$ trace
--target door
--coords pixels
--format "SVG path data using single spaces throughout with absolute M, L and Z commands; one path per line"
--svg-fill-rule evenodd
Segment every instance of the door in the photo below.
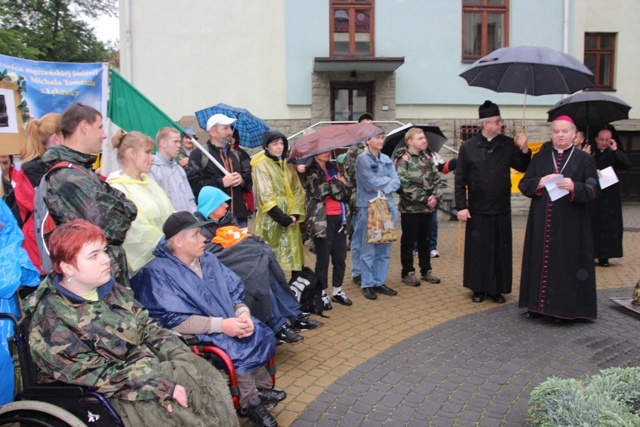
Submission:
M 373 112 L 373 82 L 331 82 L 331 121 L 356 121 L 361 114 L 365 112 Z

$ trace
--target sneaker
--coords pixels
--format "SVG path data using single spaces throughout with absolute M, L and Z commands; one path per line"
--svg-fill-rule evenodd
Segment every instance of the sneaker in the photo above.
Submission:
M 295 344 L 300 342 L 305 339 L 297 333 L 292 327 L 285 323 L 278 331 L 275 335 L 277 343 Z
M 374 292 L 379 293 L 381 293 L 390 296 L 394 296 L 398 294 L 398 292 L 388 287 L 384 284 L 381 285 L 373 287 Z
M 436 250 L 432 250 L 430 253 L 431 258 L 435 258 L 440 256 L 438 251 Z
M 287 396 L 286 392 L 278 390 L 272 389 L 262 388 L 258 387 L 257 389 L 260 393 L 263 403 L 276 403 L 285 400 Z
M 414 272 L 409 272 L 406 276 L 402 278 L 402 282 L 410 286 L 420 286 L 420 282 L 416 277 Z
M 350 306 L 352 305 L 352 302 L 343 291 L 339 291 L 339 292 L 333 295 L 332 297 L 332 301 L 341 304 L 341 305 Z
M 431 270 L 421 276 L 421 279 L 433 284 L 439 284 L 441 281 L 441 279 L 434 275 L 433 275 Z
M 315 320 L 311 318 L 305 314 L 301 314 L 297 316 L 297 317 L 293 325 L 294 330 L 299 331 L 306 331 L 322 327 L 324 323 Z
M 359 275 L 355 276 L 352 276 L 353 281 L 356 285 L 361 286 L 362 284 L 361 276 Z
M 265 427 L 277 427 L 277 423 L 275 419 L 264 405 L 261 396 L 257 395 L 249 399 L 248 406 L 242 410 L 247 416 L 250 420 L 258 426 Z
M 330 310 L 333 308 L 328 296 L 326 294 L 322 294 L 322 299 L 324 310 Z

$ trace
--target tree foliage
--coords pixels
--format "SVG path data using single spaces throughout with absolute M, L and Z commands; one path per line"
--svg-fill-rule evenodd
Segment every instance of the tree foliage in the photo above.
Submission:
M 110 60 L 114 53 L 114 48 L 98 40 L 89 25 L 81 17 L 96 18 L 101 15 L 116 16 L 116 0 L 0 0 L 0 53 L 31 59 L 64 62 L 98 62 Z

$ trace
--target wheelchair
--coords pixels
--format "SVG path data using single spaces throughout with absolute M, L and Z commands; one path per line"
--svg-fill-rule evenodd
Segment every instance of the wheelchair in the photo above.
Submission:
M 21 321 L 10 313 L 0 313 L 0 319 L 9 319 L 15 323 L 14 336 L 8 339 L 10 349 L 17 354 L 22 390 L 15 395 L 15 401 L 0 407 L 0 426 L 75 427 L 125 427 L 123 422 L 108 400 L 101 394 L 83 387 L 62 383 L 41 384 L 37 383 L 37 369 L 32 359 L 29 346 L 29 321 Z M 234 407 L 240 416 L 240 400 L 235 369 L 229 356 L 221 349 L 209 344 L 201 344 L 188 341 L 187 343 L 195 354 L 210 360 L 216 368 L 224 370 L 227 376 Z M 267 369 L 275 386 L 275 363 L 273 358 L 269 361 Z

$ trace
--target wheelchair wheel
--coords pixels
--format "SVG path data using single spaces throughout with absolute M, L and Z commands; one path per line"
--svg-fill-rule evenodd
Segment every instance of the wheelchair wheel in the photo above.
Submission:
M 0 407 L 0 426 L 10 425 L 14 425 L 22 427 L 30 426 L 39 427 L 87 427 L 86 424 L 74 415 L 62 408 L 45 402 L 26 400 L 13 402 Z

